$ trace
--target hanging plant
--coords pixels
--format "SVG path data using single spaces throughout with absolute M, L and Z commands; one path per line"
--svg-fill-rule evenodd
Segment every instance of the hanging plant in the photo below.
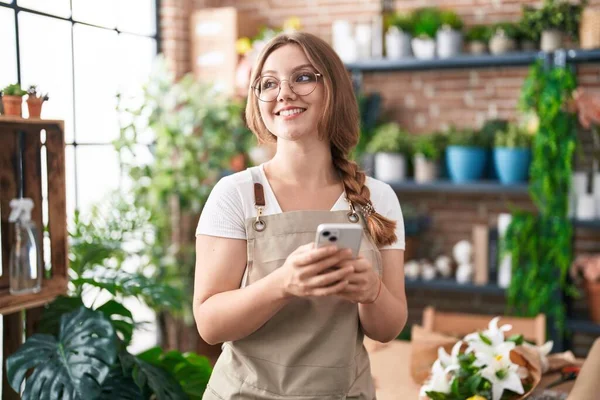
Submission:
M 576 142 L 576 117 L 565 108 L 576 85 L 575 75 L 568 68 L 558 67 L 546 70 L 539 61 L 531 69 L 522 89 L 520 107 L 523 111 L 536 113 L 539 120 L 539 127 L 534 139 L 529 191 L 539 213 L 516 212 L 507 232 L 503 250 L 510 253 L 512 258 L 512 280 L 508 292 L 508 307 L 519 315 L 530 316 L 545 313 L 554 323 L 559 332 L 564 328 L 565 308 L 559 294 L 567 289 L 566 278 L 572 256 L 572 239 L 573 229 L 568 217 L 568 195 L 571 182 L 572 160 Z

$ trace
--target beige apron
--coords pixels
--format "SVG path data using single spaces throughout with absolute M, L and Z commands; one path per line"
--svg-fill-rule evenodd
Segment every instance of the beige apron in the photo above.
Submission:
M 368 356 L 363 344 L 363 333 L 359 322 L 358 305 L 335 296 L 314 298 L 297 298 L 293 300 L 256 331 L 243 339 L 223 344 L 223 350 L 215 366 L 203 400 L 281 399 L 296 400 L 321 399 L 350 399 L 375 400 L 375 393 Z M 364 225 L 364 221 L 351 207 L 351 211 L 297 211 L 265 216 L 261 215 L 264 198 L 256 169 L 250 169 L 255 183 L 255 196 L 257 217 L 246 220 L 247 246 L 247 267 L 242 286 L 249 285 L 264 277 L 283 265 L 287 257 L 299 246 L 314 241 L 317 227 L 321 223 L 339 223 L 356 222 Z M 364 230 L 360 252 L 362 256 L 369 259 L 380 275 L 382 268 L 380 253 L 369 234 Z

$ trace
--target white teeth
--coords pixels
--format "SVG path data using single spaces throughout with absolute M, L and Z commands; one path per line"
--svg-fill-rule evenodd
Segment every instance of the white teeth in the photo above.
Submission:
M 305 111 L 306 110 L 298 108 L 296 109 L 283 110 L 278 113 L 282 116 L 289 116 L 299 114 Z

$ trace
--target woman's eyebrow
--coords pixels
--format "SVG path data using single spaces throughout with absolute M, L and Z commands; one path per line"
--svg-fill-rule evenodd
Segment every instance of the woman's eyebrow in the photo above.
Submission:
M 303 64 L 301 65 L 296 67 L 292 69 L 292 73 L 298 70 L 305 68 L 309 68 L 314 69 L 314 67 L 310 64 Z M 272 70 L 266 70 L 268 71 L 263 71 L 261 75 L 272 74 L 276 74 L 276 71 Z

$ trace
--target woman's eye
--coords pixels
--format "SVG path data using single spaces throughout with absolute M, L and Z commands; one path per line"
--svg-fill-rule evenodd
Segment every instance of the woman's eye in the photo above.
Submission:
M 310 73 L 303 73 L 298 75 L 295 81 L 298 82 L 302 83 L 303 82 L 309 82 L 313 79 Z
M 271 80 L 270 80 L 263 82 L 263 83 L 261 87 L 264 90 L 272 89 L 272 88 L 276 87 L 276 82 Z

